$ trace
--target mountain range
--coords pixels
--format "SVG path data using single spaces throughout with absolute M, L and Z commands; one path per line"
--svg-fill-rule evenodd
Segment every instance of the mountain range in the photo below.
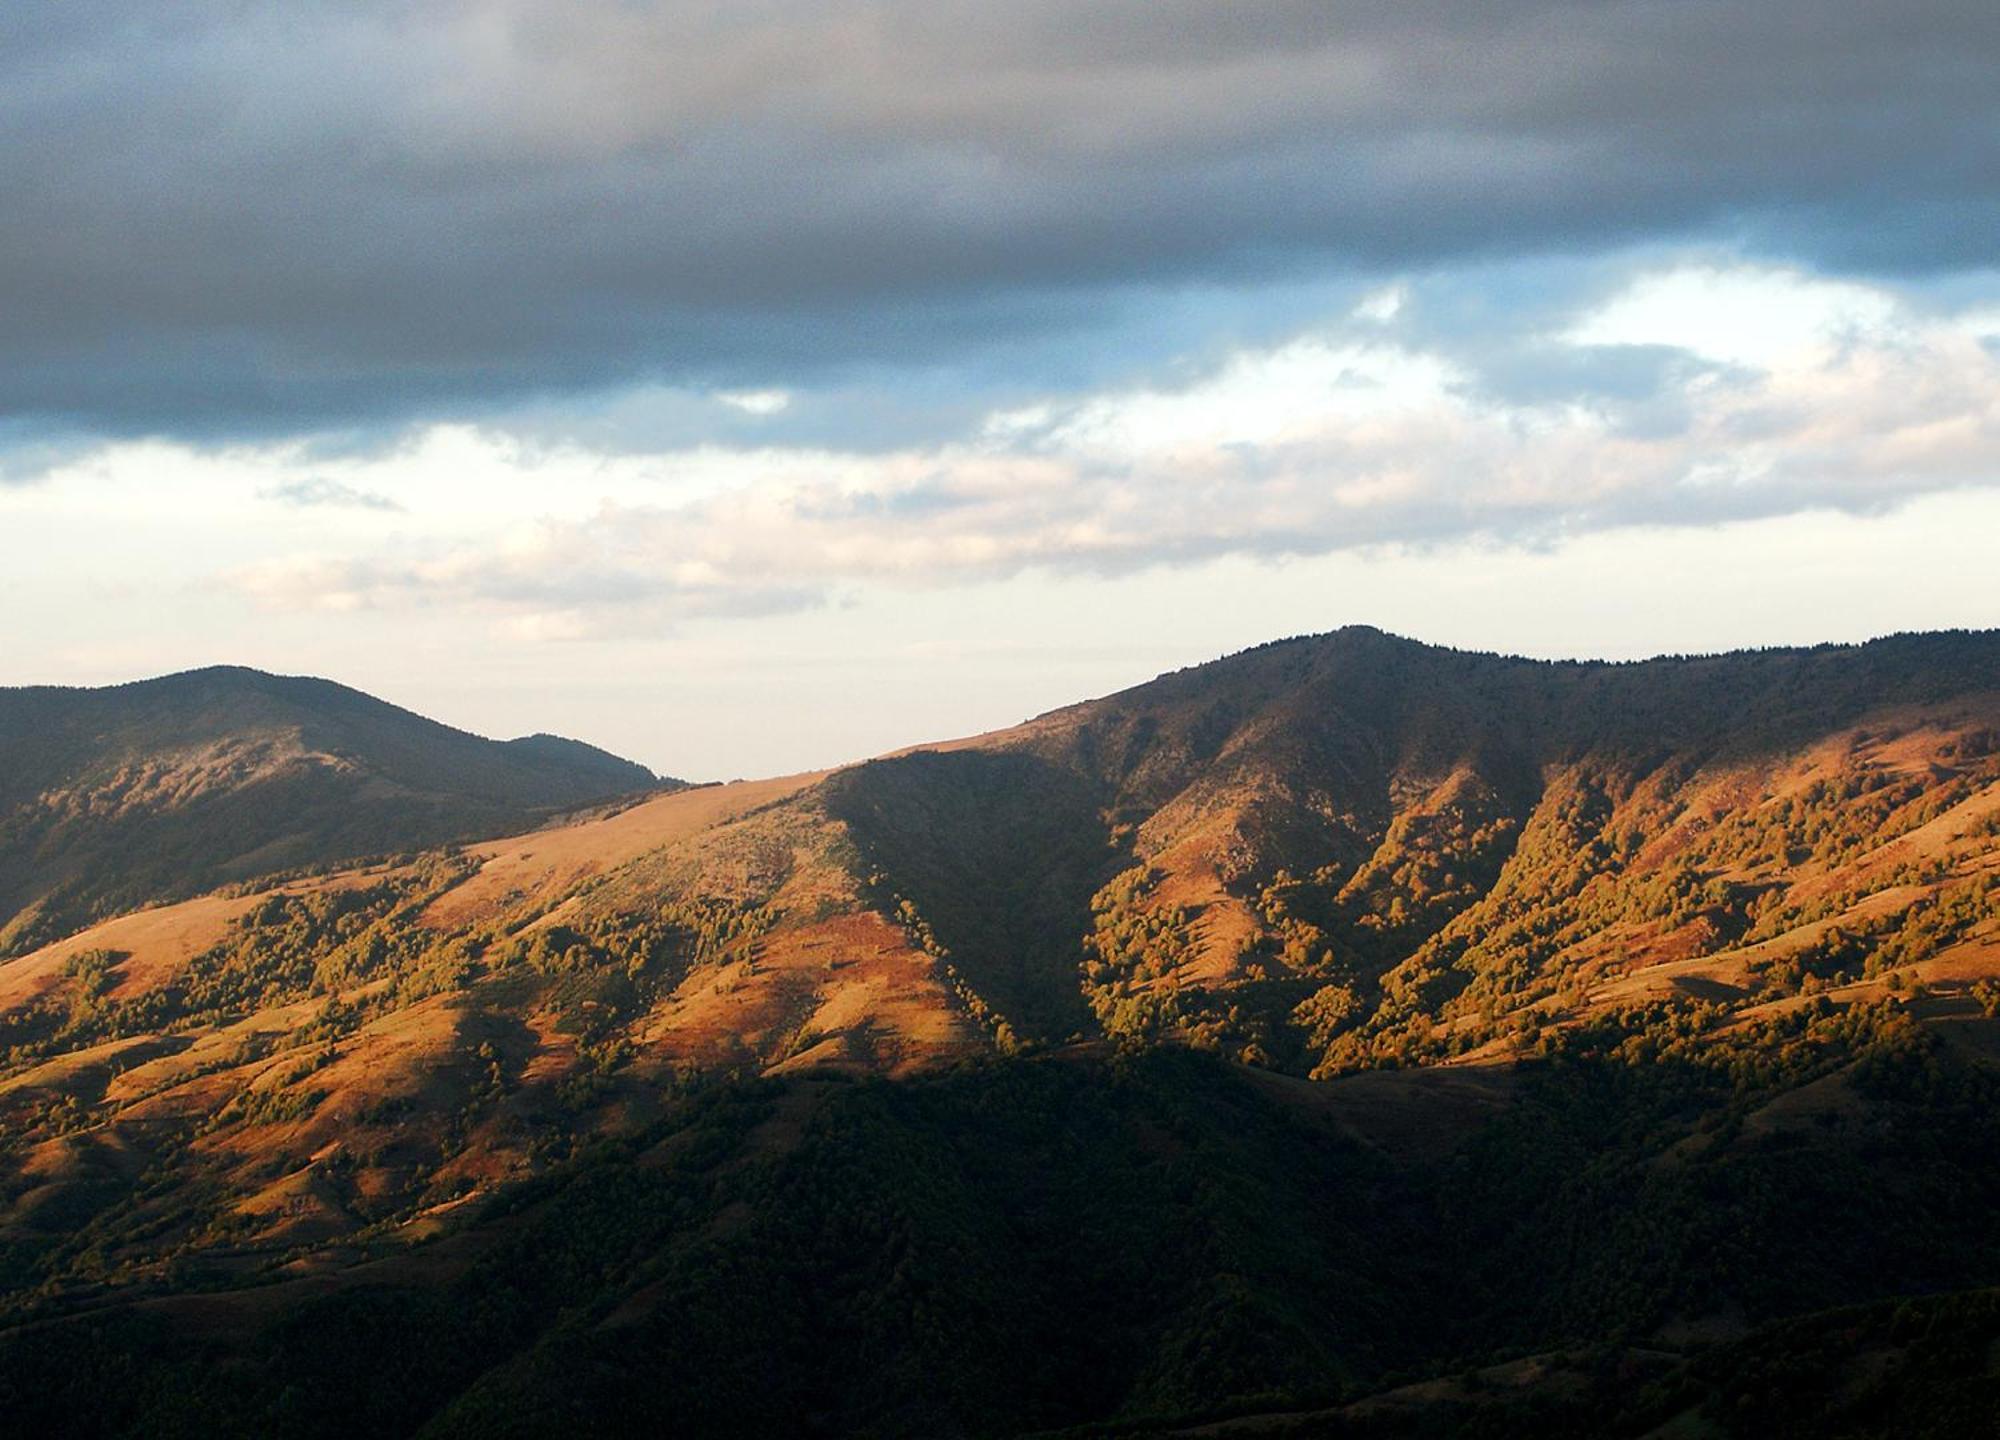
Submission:
M 481 741 L 331 684 L 224 669 L 102 691 L 0 691 L 0 1341 L 0 1411 L 76 1433 L 689 1434 L 1970 1434 L 2000 1406 L 2000 1106 L 2000 633 L 1908 634 L 1867 644 L 1606 664 L 1470 655 L 1358 628 L 1271 644 L 1004 729 L 806 776 L 688 787 L 568 740 Z

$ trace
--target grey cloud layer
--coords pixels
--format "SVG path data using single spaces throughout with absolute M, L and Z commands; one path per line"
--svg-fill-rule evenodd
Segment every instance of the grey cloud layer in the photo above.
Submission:
M 1329 267 L 1392 267 L 1706 232 L 1861 269 L 1987 265 L 2000 219 L 2000 10 L 1986 0 L 1581 3 L 1220 5 L 1195 1 L 621 4 L 561 0 L 162 6 L 103 0 L 0 11 L 0 414 L 105 430 L 302 429 L 631 383 L 779 384 L 860 363 L 925 363 L 1007 337 L 1089 329 L 1100 303 L 1149 285 L 1245 283 Z

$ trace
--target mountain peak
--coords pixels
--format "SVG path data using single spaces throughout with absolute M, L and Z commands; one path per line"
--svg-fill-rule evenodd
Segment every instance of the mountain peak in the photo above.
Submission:
M 107 688 L 0 688 L 0 953 L 36 944 L 103 913 L 269 871 L 510 831 L 577 807 L 663 785 L 651 770 L 578 741 L 545 735 L 501 743 L 443 725 L 336 682 L 219 664 Z

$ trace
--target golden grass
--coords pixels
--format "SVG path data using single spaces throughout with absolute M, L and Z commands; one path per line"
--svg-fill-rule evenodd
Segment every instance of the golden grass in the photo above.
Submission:
M 686 840 L 758 808 L 790 796 L 823 778 L 825 771 L 672 792 L 638 804 L 609 817 L 589 819 L 520 836 L 466 847 L 465 853 L 481 862 L 477 872 L 434 902 L 421 918 L 424 924 L 443 932 L 490 920 L 525 902 L 546 902 L 566 893 L 580 882 L 615 869 L 650 852 Z
M 99 949 L 125 952 L 129 957 L 117 968 L 114 998 L 127 998 L 168 982 L 190 959 L 223 939 L 231 925 L 256 903 L 253 898 L 210 895 L 117 917 L 0 965 L 0 1011 L 26 1005 L 61 982 L 62 965 L 76 954 Z

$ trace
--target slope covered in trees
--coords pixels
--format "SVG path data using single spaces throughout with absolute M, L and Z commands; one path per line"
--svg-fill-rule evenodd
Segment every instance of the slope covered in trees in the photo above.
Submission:
M 1987 936 L 2000 808 L 2000 642 L 1991 635 L 1911 636 L 1874 644 L 1620 665 L 1549 664 L 1440 651 L 1365 631 L 1275 645 L 1036 721 L 1002 743 L 1048 758 L 1100 797 L 1125 867 L 1095 897 L 1084 977 L 1093 1007 L 1108 1030 L 1134 1036 L 1172 1032 L 1279 1065 L 1322 1071 L 1473 1053 L 1600 998 L 1672 993 L 1739 1003 L 1876 978 Z

